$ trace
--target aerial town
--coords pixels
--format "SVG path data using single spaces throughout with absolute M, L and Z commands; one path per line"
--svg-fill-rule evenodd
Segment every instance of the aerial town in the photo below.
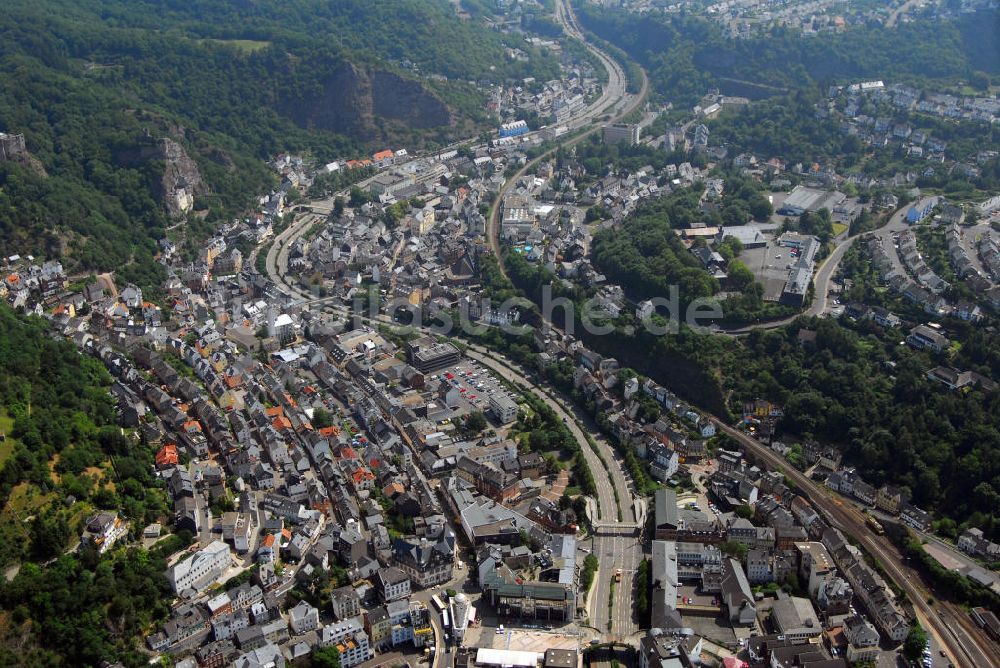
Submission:
M 524 380 L 533 374 L 503 356 L 419 331 L 401 337 L 382 316 L 346 323 L 339 310 L 371 293 L 436 313 L 462 308 L 473 321 L 496 327 L 516 320 L 518 313 L 483 309 L 478 275 L 488 202 L 507 170 L 525 162 L 522 144 L 500 141 L 473 151 L 414 158 L 397 149 L 371 157 L 378 170 L 352 198 L 310 202 L 288 227 L 285 195 L 331 169 L 285 154 L 272 163 L 283 177 L 282 189 L 262 197 L 259 214 L 225 225 L 192 263 L 183 263 L 164 240 L 166 310 L 146 300 L 139 288 L 100 277 L 71 293 L 60 263 L 11 256 L 3 289 L 8 303 L 48 317 L 85 353 L 98 357 L 112 373 L 122 428 L 158 447 L 154 462 L 174 508 L 170 524 L 133 527 L 118 513 L 106 510 L 89 519 L 80 541 L 106 550 L 132 535 L 151 545 L 167 533 L 188 532 L 192 545 L 172 556 L 166 576 L 177 598 L 169 620 L 147 638 L 149 651 L 176 659 L 178 666 L 279 665 L 335 645 L 343 667 L 446 659 L 461 666 L 576 666 L 580 651 L 593 645 L 638 641 L 640 665 L 685 666 L 742 656 L 751 665 L 844 665 L 875 660 L 905 638 L 914 619 L 879 573 L 797 484 L 653 380 L 620 380 L 618 363 L 555 331 L 535 333 L 537 366 L 569 365 L 574 386 L 597 411 L 582 422 L 578 410 Z M 688 163 L 596 180 L 584 190 L 573 188 L 574 173 L 547 165 L 516 182 L 504 199 L 499 234 L 534 262 L 556 262 L 564 276 L 583 281 L 596 272 L 585 260 L 590 234 L 578 203 L 601 202 L 620 220 L 642 199 L 705 178 Z M 812 476 L 859 508 L 896 518 L 920 532 L 929 530 L 929 515 L 889 486 L 876 490 L 834 453 L 805 446 Z M 713 231 L 741 236 L 745 246 L 793 247 L 808 285 L 816 238 L 787 234 L 770 243 L 765 226 Z M 764 447 L 781 457 L 791 449 L 767 436 L 782 413 L 778 405 L 747 406 L 743 426 Z M 782 199 L 783 214 L 844 205 L 843 194 L 799 187 Z M 638 494 L 619 448 L 632 446 L 657 488 L 650 498 Z M 958 546 L 970 555 L 996 556 L 998 547 L 970 530 Z M 925 326 L 906 337 L 913 346 L 946 346 L 942 335 Z M 802 304 L 802 288 L 778 279 L 775 298 Z M 639 129 L 608 125 L 603 142 L 633 141 Z M 578 460 L 616 471 L 611 480 L 588 481 Z M 621 289 L 603 287 L 604 309 L 623 309 Z M 638 407 L 651 400 L 662 415 L 651 423 L 637 419 Z M 921 278 L 908 249 L 904 231 L 896 244 L 902 261 Z M 582 439 L 592 416 L 608 427 Z M 648 595 L 630 585 L 640 573 L 650 582 Z M 245 259 L 235 245 L 248 239 L 255 250 Z M 567 434 L 572 444 L 546 445 L 547 440 Z M 855 317 L 892 318 L 892 314 L 852 312 Z M 941 369 L 941 382 L 961 382 Z
M 776 26 L 801 30 L 804 35 L 814 36 L 825 33 L 838 32 L 870 22 L 877 22 L 890 27 L 912 20 L 913 15 L 925 10 L 946 15 L 952 12 L 968 11 L 984 3 L 979 0 L 964 0 L 960 3 L 946 3 L 935 0 L 921 0 L 917 2 L 898 0 L 882 3 L 869 3 L 861 1 L 811 0 L 804 2 L 787 2 L 772 0 L 703 0 L 687 3 L 651 0 L 624 0 L 620 1 L 598 0 L 596 4 L 607 6 L 619 5 L 628 11 L 639 13 L 661 11 L 667 13 L 695 12 L 715 22 L 732 38 L 742 39 L 761 34 Z

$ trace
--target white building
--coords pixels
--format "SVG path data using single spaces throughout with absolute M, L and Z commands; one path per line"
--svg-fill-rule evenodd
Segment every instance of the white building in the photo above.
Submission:
M 289 625 L 294 635 L 302 635 L 319 627 L 319 611 L 305 600 L 301 601 L 289 611 Z
M 88 519 L 85 530 L 81 539 L 81 543 L 91 543 L 96 546 L 99 554 L 103 554 L 109 549 L 122 537 L 127 534 L 129 528 L 128 523 L 122 520 L 115 511 L 97 513 Z
M 451 601 L 451 605 L 452 627 L 456 642 L 460 644 L 468 625 L 470 604 L 467 597 L 464 593 L 459 592 Z
M 847 654 L 848 661 L 852 663 L 862 663 L 876 660 L 880 652 L 879 645 L 879 634 L 872 624 L 859 615 L 853 615 L 844 620 L 843 626 L 844 634 L 849 643 Z
M 295 340 L 294 322 L 288 314 L 281 314 L 274 320 L 274 335 L 281 345 L 287 345 Z
M 504 394 L 495 394 L 490 397 L 489 406 L 491 411 L 498 420 L 503 424 L 508 424 L 517 420 L 518 406 L 511 398 Z
M 773 567 L 773 561 L 768 551 L 759 549 L 754 549 L 747 552 L 746 574 L 748 581 L 752 584 L 768 583 L 774 580 Z
M 409 577 L 402 571 L 398 568 L 392 567 L 386 567 L 381 569 L 376 573 L 375 580 L 376 589 L 383 600 L 389 602 L 409 598 L 411 591 L 411 582 Z
M 229 547 L 224 542 L 216 540 L 201 550 L 177 563 L 167 571 L 167 576 L 175 593 L 180 593 L 188 589 L 199 591 L 214 583 L 227 569 L 231 563 Z
M 351 668 L 374 657 L 374 651 L 371 649 L 369 639 L 363 628 L 359 618 L 355 617 L 334 624 L 330 624 L 322 628 L 319 633 L 318 642 L 318 647 L 326 647 L 334 645 L 338 648 L 342 668 Z

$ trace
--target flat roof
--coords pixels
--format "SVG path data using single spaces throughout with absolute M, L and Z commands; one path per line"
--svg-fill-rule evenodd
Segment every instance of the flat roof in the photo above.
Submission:
M 736 237 L 744 246 L 748 246 L 766 243 L 767 239 L 764 234 L 761 228 L 756 226 L 728 226 L 722 228 L 723 239 L 730 237 Z
M 822 190 L 800 186 L 796 186 L 782 204 L 781 210 L 799 210 L 812 212 L 825 208 L 832 211 L 833 207 L 844 201 L 846 195 L 837 191 Z
M 557 668 L 575 668 L 578 662 L 576 650 L 554 649 L 546 649 L 544 657 L 544 665 L 548 668 L 552 667 Z
M 532 668 L 538 664 L 540 654 L 535 652 L 495 649 L 489 648 L 478 648 L 476 655 L 476 664 L 483 665 L 493 665 L 505 667 L 515 667 Z

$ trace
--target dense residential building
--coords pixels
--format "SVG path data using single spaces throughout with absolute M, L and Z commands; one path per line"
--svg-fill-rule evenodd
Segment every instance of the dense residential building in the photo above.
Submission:
M 858 615 L 853 615 L 844 620 L 843 627 L 845 636 L 849 644 L 846 658 L 852 663 L 862 663 L 876 659 L 880 653 L 878 633 L 874 627 L 862 617 Z
M 629 145 L 634 145 L 638 144 L 641 132 L 641 128 L 637 125 L 633 124 L 611 124 L 602 127 L 602 139 L 605 144 L 610 144 L 623 143 Z
M 128 533 L 129 525 L 115 512 L 105 512 L 96 513 L 87 520 L 81 540 L 82 544 L 93 544 L 97 549 L 99 554 L 103 554 L 112 547 L 117 541 Z
M 392 560 L 396 567 L 409 578 L 412 583 L 420 588 L 426 588 L 449 581 L 453 576 L 455 559 L 455 537 L 449 528 L 445 528 L 445 535 L 434 541 L 423 538 L 413 543 L 404 539 L 397 539 L 393 542 L 392 553 Z
M 369 638 L 358 618 L 351 618 L 322 627 L 318 635 L 318 647 L 336 646 L 339 652 L 341 664 L 344 668 L 351 668 L 374 657 L 374 651 L 370 645 Z

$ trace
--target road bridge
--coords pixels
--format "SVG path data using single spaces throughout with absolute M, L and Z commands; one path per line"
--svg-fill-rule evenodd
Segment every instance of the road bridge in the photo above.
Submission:
M 641 526 L 637 523 L 621 522 L 597 522 L 592 525 L 594 535 L 599 536 L 639 536 Z

